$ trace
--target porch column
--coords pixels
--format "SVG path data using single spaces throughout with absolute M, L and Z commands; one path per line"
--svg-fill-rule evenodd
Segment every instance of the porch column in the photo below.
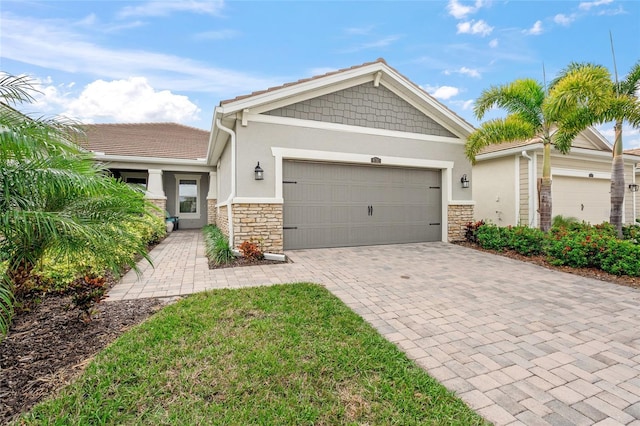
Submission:
M 155 213 L 164 219 L 165 215 L 167 198 L 164 191 L 162 177 L 163 171 L 160 169 L 148 169 L 147 189 L 145 198 L 160 209 L 160 211 Z
M 216 206 L 217 200 L 217 172 L 213 171 L 209 171 L 209 190 L 207 196 L 207 223 L 215 225 L 216 224 L 217 210 Z

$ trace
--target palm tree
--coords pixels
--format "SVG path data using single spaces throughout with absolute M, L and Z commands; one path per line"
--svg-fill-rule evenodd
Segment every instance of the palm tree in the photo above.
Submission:
M 540 229 L 546 232 L 550 229 L 552 213 L 551 186 L 551 145 L 564 154 L 570 150 L 572 141 L 577 134 L 576 129 L 567 127 L 563 132 L 553 132 L 554 127 L 561 128 L 564 123 L 563 117 L 568 114 L 552 113 L 546 110 L 548 95 L 543 85 L 532 79 L 519 79 L 510 83 L 485 89 L 475 103 L 474 112 L 479 120 L 483 118 L 488 110 L 497 107 L 506 110 L 508 114 L 505 118 L 492 119 L 483 123 L 468 137 L 465 147 L 466 156 L 475 164 L 476 155 L 487 145 L 534 139 L 538 139 L 543 145 L 543 174 L 538 186 L 539 192 Z
M 616 227 L 619 237 L 622 237 L 622 220 L 625 188 L 622 131 L 625 120 L 635 127 L 640 127 L 640 61 L 638 61 L 622 81 L 612 80 L 610 73 L 605 67 L 588 63 L 572 63 L 560 73 L 557 79 L 551 85 L 549 109 L 554 112 L 569 109 L 580 111 L 580 119 L 576 121 L 577 125 L 585 128 L 591 125 L 613 122 L 615 135 L 613 149 L 611 180 L 611 200 L 610 223 Z
M 144 215 L 150 214 L 150 206 L 144 199 L 143 193 L 108 176 L 104 166 L 94 161 L 91 154 L 80 149 L 77 143 L 83 135 L 77 126 L 59 119 L 32 118 L 14 109 L 15 105 L 32 101 L 34 89 L 29 78 L 0 74 L 0 262 L 4 262 L 6 269 L 0 273 L 0 337 L 6 334 L 12 316 L 15 297 L 25 291 L 35 279 L 32 272 L 45 253 L 62 259 L 74 253 L 89 253 L 110 269 L 117 271 L 124 265 L 118 264 L 123 258 L 118 254 L 123 250 L 145 254 L 144 243 L 121 224 L 126 221 L 142 220 Z M 134 258 L 125 261 L 135 269 Z

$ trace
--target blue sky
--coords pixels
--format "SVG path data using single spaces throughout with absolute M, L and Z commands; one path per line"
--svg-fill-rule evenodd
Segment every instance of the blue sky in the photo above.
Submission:
M 640 57 L 640 0 L 554 1 L 483 0 L 413 1 L 214 1 L 196 0 L 140 1 L 60 1 L 2 0 L 0 7 L 0 70 L 14 74 L 28 74 L 37 80 L 42 93 L 29 111 L 44 115 L 62 114 L 87 123 L 173 121 L 209 130 L 213 109 L 221 100 L 384 57 L 387 63 L 474 125 L 473 102 L 484 88 L 526 77 L 543 80 L 543 62 L 548 81 L 571 61 L 588 61 L 604 65 L 613 71 L 609 32 L 613 35 L 619 74 L 623 76 Z M 624 135 L 626 148 L 640 147 L 640 132 L 627 128 Z M 601 126 L 600 131 L 611 140 L 611 126 Z

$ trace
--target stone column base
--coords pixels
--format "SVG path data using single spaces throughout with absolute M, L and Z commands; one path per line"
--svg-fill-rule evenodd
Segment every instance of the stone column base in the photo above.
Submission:
M 473 213 L 474 207 L 473 205 L 461 204 L 455 205 L 451 203 L 448 207 L 448 242 L 465 241 L 466 224 L 473 221 Z
M 282 254 L 284 250 L 283 247 L 283 204 L 261 203 L 259 204 L 233 204 L 233 210 L 234 232 L 234 245 L 237 247 L 245 241 L 254 241 L 260 243 L 262 250 L 267 253 Z
M 156 215 L 162 219 L 166 219 L 166 198 L 161 199 L 159 198 L 147 198 L 147 201 L 159 208 L 157 209 L 159 210 L 152 209 L 152 213 Z
M 216 225 L 217 221 L 217 210 L 216 206 L 217 200 L 215 199 L 207 199 L 207 224 L 212 225 Z

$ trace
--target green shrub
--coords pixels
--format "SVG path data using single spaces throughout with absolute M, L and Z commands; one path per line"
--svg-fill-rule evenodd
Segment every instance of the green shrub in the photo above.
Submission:
M 580 231 L 556 231 L 549 234 L 546 246 L 546 253 L 549 258 L 550 263 L 557 265 L 565 265 L 578 268 L 583 267 L 595 267 L 599 268 L 603 254 L 607 249 L 608 245 L 611 240 L 615 240 L 614 236 L 610 235 L 609 228 L 604 229 L 596 227 L 591 227 Z
M 635 244 L 640 244 L 640 225 L 631 224 L 633 225 L 626 225 L 622 227 L 623 239 L 631 242 Z
M 510 248 L 523 255 L 528 256 L 540 255 L 544 251 L 545 233 L 536 228 L 530 228 L 526 226 L 515 226 L 517 227 L 506 228 L 508 231 L 508 243 Z
M 606 252 L 601 257 L 601 269 L 609 273 L 617 275 L 640 276 L 640 246 L 629 241 L 621 240 L 610 240 L 608 244 Z
M 491 250 L 502 251 L 509 248 L 509 232 L 507 228 L 502 228 L 492 224 L 485 224 L 477 228 L 476 235 L 479 244 L 483 248 Z
M 220 230 L 215 225 L 208 225 L 203 228 L 203 230 L 205 245 L 205 252 L 208 258 L 217 265 L 229 263 L 235 258 L 235 256 L 229 244 L 228 240 Z
M 557 228 L 566 228 L 570 225 L 578 223 L 580 223 L 579 219 L 575 217 L 565 217 L 561 215 L 557 215 L 553 217 L 552 222 L 552 227 Z

